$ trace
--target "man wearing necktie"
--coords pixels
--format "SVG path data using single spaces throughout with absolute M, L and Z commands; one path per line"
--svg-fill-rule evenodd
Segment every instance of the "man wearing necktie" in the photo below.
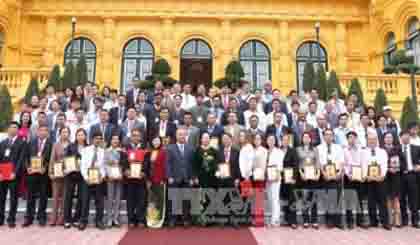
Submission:
M 186 143 L 186 135 L 187 133 L 185 127 L 180 127 L 176 132 L 176 143 L 167 146 L 166 172 L 168 180 L 168 193 L 171 193 L 171 187 L 173 191 L 179 188 L 192 188 L 194 183 L 193 180 L 192 162 L 194 162 L 194 147 Z M 169 224 L 171 227 L 175 226 L 178 220 L 183 222 L 184 226 L 189 226 L 191 223 L 191 213 L 190 215 L 191 204 L 189 200 L 183 200 L 177 195 L 168 195 L 168 205 L 167 205 L 169 216 Z M 178 213 L 173 213 L 173 208 L 178 207 L 182 203 L 182 215 L 179 215 L 178 210 L 175 210 Z
M 90 131 L 89 129 L 90 134 L 90 138 L 91 142 L 93 139 L 93 132 L 95 132 L 99 131 L 101 134 L 106 145 L 109 145 L 111 140 L 111 135 L 114 128 L 112 124 L 109 123 L 109 112 L 103 109 L 100 112 L 100 122 L 91 126 Z
M 103 140 L 101 131 L 97 131 L 92 133 L 93 140 L 93 144 L 83 149 L 81 153 L 81 157 L 80 168 L 83 179 L 81 187 L 81 194 L 82 204 L 80 225 L 79 226 L 79 230 L 84 230 L 87 228 L 90 206 L 90 200 L 93 198 L 95 201 L 95 209 L 96 216 L 95 220 L 96 228 L 102 230 L 106 228 L 103 223 L 104 209 L 104 195 L 105 189 L 103 181 L 105 179 L 106 175 L 104 156 L 104 150 L 101 146 Z M 89 171 L 95 167 L 99 172 L 99 183 L 91 183 L 90 180 Z
M 118 106 L 111 109 L 110 112 L 110 122 L 116 127 L 117 127 L 122 124 L 121 123 L 125 121 L 127 112 L 126 100 L 126 96 L 122 94 L 118 96 Z
M 48 197 L 48 176 L 46 173 L 50 159 L 52 148 L 52 143 L 48 136 L 48 126 L 40 126 L 37 131 L 37 138 L 31 140 L 29 147 L 29 151 L 25 162 L 28 175 L 26 179 L 28 184 L 28 191 L 26 212 L 23 227 L 27 227 L 33 224 L 35 213 L 37 196 L 39 200 L 37 218 L 40 226 L 45 226 L 47 221 L 47 216 L 46 212 Z M 36 172 L 39 170 L 32 169 L 31 162 L 33 158 L 41 158 L 41 172 Z
M 9 191 L 9 211 L 8 215 L 7 222 L 10 228 L 15 228 L 16 216 L 18 201 L 18 186 L 20 178 L 22 177 L 24 164 L 26 157 L 27 148 L 27 144 L 22 140 L 17 137 L 17 133 L 19 125 L 17 122 L 10 122 L 7 132 L 9 137 L 0 143 L 0 165 L 4 164 L 7 165 L 11 164 L 13 167 L 10 178 L 6 179 L 0 172 L 0 226 L 4 225 L 5 215 L 5 204 Z
M 408 131 L 402 131 L 400 135 L 401 141 L 403 160 L 401 164 L 401 192 L 400 196 L 401 204 L 401 211 L 402 225 L 407 227 L 408 223 L 408 219 L 407 206 L 409 207 L 411 214 L 411 220 L 412 226 L 416 228 L 420 228 L 419 222 L 418 209 L 419 197 L 418 190 L 417 179 L 416 179 L 420 172 L 420 147 L 415 145 L 410 144 L 410 136 Z
M 370 224 L 371 227 L 378 227 L 377 211 L 379 211 L 380 220 L 383 226 L 387 230 L 391 230 L 388 211 L 386 205 L 386 186 L 384 180 L 387 173 L 388 167 L 388 156 L 385 150 L 378 147 L 378 140 L 376 132 L 368 132 L 367 139 L 367 148 L 363 150 L 362 157 L 362 162 L 364 169 L 363 173 L 367 173 L 368 203 L 368 205 Z M 369 167 L 375 164 L 376 162 L 380 169 L 379 176 L 375 177 L 369 175 Z

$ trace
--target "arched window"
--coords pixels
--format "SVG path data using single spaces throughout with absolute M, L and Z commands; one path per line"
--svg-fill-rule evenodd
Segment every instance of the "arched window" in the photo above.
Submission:
M 252 84 L 253 88 L 262 88 L 265 82 L 271 79 L 271 61 L 270 52 L 267 46 L 263 43 L 257 40 L 250 40 L 242 45 L 239 56 L 240 58 L 240 62 L 244 70 L 245 75 L 244 79 Z
M 141 80 L 145 80 L 147 76 L 152 75 L 152 67 L 154 59 L 154 49 L 151 43 L 147 40 L 143 38 L 137 38 L 129 41 L 125 46 L 123 52 L 123 58 L 122 65 L 123 63 L 122 76 L 122 90 L 125 91 L 132 87 L 133 78 L 137 77 Z
M 309 62 L 313 64 L 316 72 L 318 66 L 317 64 L 321 63 L 326 71 L 328 70 L 328 57 L 327 53 L 325 49 L 322 45 L 318 45 L 318 43 L 314 41 L 307 41 L 300 45 L 297 50 L 296 54 L 297 70 L 297 82 L 298 90 L 302 90 L 303 86 L 303 77 L 305 64 Z
M 184 59 L 211 59 L 212 57 L 212 52 L 210 47 L 207 43 L 202 40 L 198 39 L 194 39 L 189 41 L 183 46 L 181 53 L 181 57 Z
M 3 65 L 3 56 L 4 56 L 3 52 L 5 41 L 5 37 L 4 33 L 0 28 L 0 69 Z
M 387 35 L 386 44 L 386 48 L 384 54 L 384 63 L 385 65 L 389 65 L 391 62 L 392 58 L 395 54 L 396 50 L 396 45 L 395 36 L 393 32 L 392 32 Z
M 406 39 L 407 49 L 413 50 L 414 56 L 414 61 L 416 65 L 420 65 L 420 43 L 419 26 L 418 24 L 419 22 L 417 17 L 412 17 L 409 21 L 407 27 L 407 41 Z
M 82 55 L 85 57 L 87 66 L 88 74 L 88 79 L 93 82 L 95 81 L 96 65 L 96 47 L 94 43 L 88 39 L 83 37 L 78 38 L 74 39 L 73 44 L 73 49 L 71 48 L 72 44 L 71 40 L 65 49 L 64 62 L 66 64 L 71 61 L 76 65 Z

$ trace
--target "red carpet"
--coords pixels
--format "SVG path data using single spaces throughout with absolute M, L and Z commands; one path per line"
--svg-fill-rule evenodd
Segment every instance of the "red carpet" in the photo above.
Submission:
M 149 229 L 129 230 L 119 243 L 119 245 L 153 244 L 154 245 L 231 245 L 235 244 L 246 245 L 258 245 L 250 230 L 245 228 L 236 230 L 231 228 L 190 228 L 188 229 L 178 228 L 176 229 L 155 229 L 157 230 Z

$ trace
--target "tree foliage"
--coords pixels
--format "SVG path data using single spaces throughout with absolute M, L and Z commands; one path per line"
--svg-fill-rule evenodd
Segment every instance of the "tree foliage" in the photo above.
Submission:
M 403 105 L 402 112 L 400 119 L 400 123 L 401 127 L 403 130 L 407 129 L 408 125 L 413 122 L 418 122 L 418 114 L 410 97 L 406 97 L 406 98 Z
M 388 105 L 388 103 L 384 90 L 381 88 L 379 88 L 376 93 L 376 95 L 374 101 L 374 107 L 377 113 L 382 113 L 383 111 L 383 107 L 387 105 Z
M 330 97 L 333 93 L 337 91 L 339 98 L 344 99 L 345 97 L 345 95 L 341 87 L 337 74 L 334 70 L 331 70 L 327 83 L 327 97 Z
M 61 76 L 60 67 L 59 65 L 54 65 L 54 66 L 50 73 L 48 81 L 48 85 L 52 85 L 55 89 L 58 89 L 63 87 L 62 84 L 62 80 Z
M 68 88 L 76 87 L 77 86 L 75 72 L 75 68 L 72 62 L 68 62 L 65 67 L 64 76 L 63 74 L 62 83 L 62 87 L 56 89 L 61 90 Z
M 37 79 L 33 77 L 30 82 L 25 94 L 24 99 L 25 102 L 28 103 L 31 101 L 32 96 L 41 94 L 40 93 L 40 90 L 38 81 Z
M 320 66 L 320 70 L 319 68 L 316 74 L 317 76 L 316 82 L 317 80 L 317 87 L 316 87 L 319 93 L 319 98 L 322 100 L 326 101 L 328 96 L 327 91 L 327 81 L 326 74 L 325 70 L 323 66 Z
M 86 60 L 84 56 L 82 55 L 78 61 L 77 65 L 76 66 L 75 77 L 75 81 L 76 85 L 84 85 L 88 80 L 88 70 Z
M 356 78 L 354 78 L 351 82 L 350 87 L 349 87 L 347 95 L 355 94 L 357 96 L 360 103 L 360 105 L 364 106 L 365 104 L 363 93 L 359 80 Z
M 304 69 L 303 78 L 303 89 L 305 93 L 309 92 L 311 89 L 315 87 L 315 71 L 312 62 L 307 62 L 305 65 Z
M 13 116 L 13 110 L 11 97 L 8 89 L 5 85 L 1 85 L 0 88 L 0 109 L 1 107 L 0 116 L 0 131 L 2 131 L 6 129 Z

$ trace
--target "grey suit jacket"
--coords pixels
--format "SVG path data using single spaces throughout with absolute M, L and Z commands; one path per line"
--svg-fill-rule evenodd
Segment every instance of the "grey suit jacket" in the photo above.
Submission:
M 183 182 L 188 182 L 193 177 L 192 168 L 193 161 L 194 155 L 194 149 L 192 145 L 186 144 L 184 146 L 184 153 L 182 154 L 177 144 L 171 144 L 167 146 L 166 170 L 166 174 L 168 178 L 173 178 L 176 183 Z
M 200 129 L 198 127 L 192 126 L 188 129 L 188 135 L 187 139 L 188 143 L 189 144 L 193 146 L 198 146 L 200 142 Z

